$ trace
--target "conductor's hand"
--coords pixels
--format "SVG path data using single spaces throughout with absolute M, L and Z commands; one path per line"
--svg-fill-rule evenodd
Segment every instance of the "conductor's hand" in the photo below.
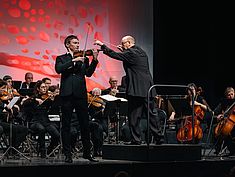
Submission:
M 104 45 L 104 43 L 98 40 L 95 40 L 94 43 L 94 45 L 99 45 L 100 46 Z
M 118 49 L 122 52 L 123 52 L 123 48 L 122 45 L 118 45 L 117 48 Z

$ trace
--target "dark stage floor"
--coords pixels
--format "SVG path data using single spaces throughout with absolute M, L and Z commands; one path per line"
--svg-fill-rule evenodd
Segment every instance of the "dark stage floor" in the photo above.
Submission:
M 220 156 L 215 156 L 212 149 L 201 149 L 201 156 L 199 160 L 190 159 L 191 148 L 187 152 L 187 146 L 183 147 L 186 154 L 179 152 L 182 156 L 186 156 L 185 160 L 182 158 L 174 160 L 153 160 L 153 157 L 151 161 L 145 160 L 131 160 L 113 159 L 115 157 L 120 153 L 118 149 L 126 151 L 126 154 L 131 154 L 130 149 L 139 149 L 141 146 L 117 145 L 111 146 L 108 143 L 104 148 L 106 154 L 104 154 L 105 158 L 99 157 L 99 162 L 91 162 L 81 157 L 81 153 L 76 154 L 73 159 L 74 161 L 72 164 L 64 163 L 64 156 L 57 153 L 55 157 L 50 157 L 43 159 L 39 157 L 35 154 L 31 157 L 25 153 L 27 159 L 22 156 L 18 159 L 13 159 L 11 155 L 8 159 L 7 156 L 1 160 L 0 169 L 1 174 L 6 174 L 10 177 L 21 177 L 56 176 L 65 176 L 78 175 L 84 177 L 84 176 L 105 177 L 141 177 L 145 176 L 147 177 L 151 176 L 166 177 L 171 176 L 178 177 L 226 177 L 232 167 L 235 166 L 235 156 L 230 156 L 226 157 L 226 151 Z M 174 145 L 160 145 L 155 147 L 155 145 L 150 145 L 150 148 L 161 153 L 168 159 L 172 154 L 169 148 L 174 148 L 176 152 L 175 151 L 176 156 L 180 146 L 176 144 Z M 135 159 L 142 158 L 141 152 L 137 150 L 134 155 Z M 168 147 L 168 151 L 162 151 L 166 147 Z M 143 149 L 148 147 L 143 145 Z M 1 151 L 0 156 L 4 155 Z M 111 155 L 115 153 L 115 156 Z M 112 154 L 108 153 L 112 152 Z

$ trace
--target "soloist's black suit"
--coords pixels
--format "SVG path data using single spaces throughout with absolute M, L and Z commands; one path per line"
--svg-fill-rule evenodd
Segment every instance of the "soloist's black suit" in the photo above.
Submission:
M 88 111 L 87 92 L 85 76 L 90 77 L 92 76 L 99 61 L 93 59 L 89 65 L 89 58 L 85 59 L 84 63 L 80 62 L 72 62 L 72 58 L 71 54 L 64 54 L 56 58 L 55 69 L 58 74 L 61 74 L 60 90 L 60 94 L 62 102 L 61 110 L 62 112 L 62 141 L 64 153 L 67 156 L 71 156 L 71 142 L 70 125 L 73 109 L 75 109 L 79 122 L 81 126 L 81 136 L 84 150 L 83 155 L 86 154 L 87 156 L 90 152 L 90 145 L 89 122 Z

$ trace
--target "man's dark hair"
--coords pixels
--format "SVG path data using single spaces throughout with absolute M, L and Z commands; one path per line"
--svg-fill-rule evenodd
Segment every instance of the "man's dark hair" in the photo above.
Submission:
M 66 43 L 67 44 L 69 44 L 72 39 L 75 39 L 79 40 L 77 36 L 73 35 L 70 35 L 66 37 L 64 41 L 64 44 L 67 49 Z
M 47 77 L 46 77 L 42 79 L 42 82 L 45 83 L 47 81 L 45 80 L 50 80 L 51 82 L 51 79 Z

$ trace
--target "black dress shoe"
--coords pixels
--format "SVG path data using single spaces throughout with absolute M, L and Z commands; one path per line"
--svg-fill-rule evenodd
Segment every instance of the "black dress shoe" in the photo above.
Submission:
M 73 162 L 72 158 L 73 157 L 69 155 L 65 157 L 65 162 L 68 163 L 72 163 Z
M 92 162 L 97 162 L 99 161 L 90 155 L 83 155 L 83 158 L 86 159 L 87 159 Z

